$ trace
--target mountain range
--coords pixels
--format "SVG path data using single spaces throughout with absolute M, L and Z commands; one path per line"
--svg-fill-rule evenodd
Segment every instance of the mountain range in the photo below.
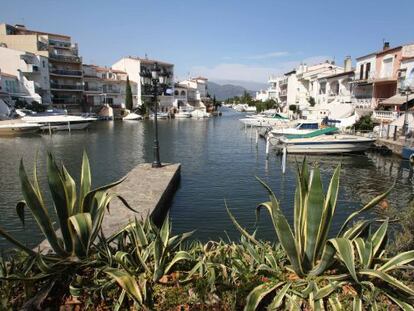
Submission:
M 231 80 L 220 80 L 215 82 L 209 81 L 208 84 L 208 91 L 211 96 L 216 96 L 216 99 L 221 101 L 235 96 L 241 96 L 245 91 L 249 92 L 253 97 L 256 91 L 268 87 L 263 83 L 250 82 Z

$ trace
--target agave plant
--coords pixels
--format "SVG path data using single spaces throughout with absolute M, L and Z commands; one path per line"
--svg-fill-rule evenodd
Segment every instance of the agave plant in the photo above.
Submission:
M 108 192 L 109 189 L 122 182 L 123 178 L 118 181 L 95 189 L 91 189 L 91 175 L 89 162 L 86 152 L 83 152 L 80 186 L 78 195 L 75 181 L 64 166 L 59 167 L 50 152 L 47 158 L 47 180 L 52 197 L 54 210 L 60 227 L 61 237 L 57 233 L 46 205 L 38 181 L 35 161 L 33 172 L 33 182 L 29 180 L 22 159 L 20 163 L 19 174 L 24 199 L 17 204 L 16 209 L 17 214 L 24 225 L 25 215 L 25 209 L 29 208 L 41 231 L 51 247 L 54 257 L 63 258 L 70 258 L 76 260 L 84 258 L 88 256 L 92 245 L 101 229 L 101 225 L 104 217 L 105 211 L 109 206 L 109 202 L 118 195 Z M 0 227 L 0 234 L 16 246 L 32 256 L 37 256 L 37 253 L 24 245 Z
M 247 301 L 246 310 L 254 310 L 266 295 L 277 292 L 269 308 L 274 309 L 280 307 L 286 298 L 291 305 L 297 305 L 303 297 L 308 299 L 312 306 L 316 300 L 321 302 L 325 292 L 331 293 L 341 283 L 332 283 L 327 287 L 319 289 L 315 277 L 321 276 L 319 280 L 324 279 L 327 270 L 335 260 L 340 261 L 349 272 L 344 274 L 342 281 L 351 278 L 356 282 L 360 282 L 357 274 L 350 262 L 354 263 L 352 246 L 354 242 L 363 245 L 360 236 L 368 230 L 373 220 L 362 220 L 347 228 L 351 221 L 363 212 L 369 210 L 386 197 L 391 189 L 375 198 L 363 207 L 350 215 L 345 221 L 335 238 L 329 239 L 328 234 L 330 230 L 335 211 L 339 188 L 340 165 L 336 168 L 330 182 L 326 195 L 323 192 L 319 168 L 315 167 L 310 173 L 305 159 L 298 173 L 297 186 L 295 195 L 293 231 L 280 208 L 279 203 L 271 189 L 263 182 L 259 180 L 267 190 L 271 200 L 259 205 L 257 211 L 264 208 L 269 212 L 279 241 L 286 254 L 290 264 L 287 268 L 295 274 L 288 281 L 275 278 L 271 282 L 260 285 L 251 292 Z M 252 244 L 261 246 L 262 242 L 258 241 L 243 228 L 239 224 L 226 206 L 228 212 L 233 222 L 239 230 Z M 411 261 L 411 253 L 403 255 L 406 260 Z M 409 293 L 409 289 L 405 287 L 403 291 L 405 295 Z M 388 283 L 395 288 L 396 284 L 393 280 Z M 376 234 L 377 238 L 385 228 L 381 226 L 381 231 Z M 368 275 L 367 271 L 360 270 L 361 274 Z M 331 281 L 339 282 L 334 278 L 330 277 Z M 376 251 L 372 256 L 380 255 Z M 376 246 L 383 244 L 383 240 Z
M 100 249 L 100 256 L 106 258 L 105 260 L 110 265 L 103 271 L 121 287 L 126 294 L 142 307 L 149 301 L 147 291 L 147 287 L 156 282 L 166 283 L 170 282 L 168 275 L 172 273 L 176 264 L 183 262 L 193 262 L 194 258 L 188 251 L 181 249 L 183 242 L 193 233 L 190 232 L 172 236 L 171 231 L 170 221 L 167 215 L 160 230 L 148 216 L 143 222 L 136 220 L 129 224 L 124 228 L 107 239 L 104 243 L 105 247 Z M 115 249 L 109 244 L 118 240 L 118 244 Z

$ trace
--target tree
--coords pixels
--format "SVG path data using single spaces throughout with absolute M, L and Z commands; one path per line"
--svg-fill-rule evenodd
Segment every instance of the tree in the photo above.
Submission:
M 241 102 L 245 104 L 248 104 L 250 107 L 250 105 L 254 105 L 255 103 L 252 102 L 252 98 L 251 94 L 249 94 L 246 90 L 243 93 L 242 97 L 241 95 Z
M 310 106 L 313 107 L 314 107 L 316 103 L 314 97 L 311 96 L 309 99 Z
M 126 109 L 131 110 L 132 110 L 133 106 L 133 102 L 132 93 L 131 87 L 129 79 L 129 76 L 127 76 L 126 85 L 126 92 L 125 103 Z

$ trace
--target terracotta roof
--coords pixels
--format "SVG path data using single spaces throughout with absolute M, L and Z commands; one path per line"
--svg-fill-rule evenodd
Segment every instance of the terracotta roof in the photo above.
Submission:
M 410 56 L 412 57 L 402 57 L 401 60 L 402 61 L 410 60 L 414 60 L 414 56 Z
M 143 63 L 145 64 L 149 64 L 158 63 L 159 65 L 170 66 L 174 66 L 174 64 L 169 63 L 157 60 L 153 60 L 145 58 L 136 57 L 130 56 L 126 57 L 134 60 L 138 60 Z

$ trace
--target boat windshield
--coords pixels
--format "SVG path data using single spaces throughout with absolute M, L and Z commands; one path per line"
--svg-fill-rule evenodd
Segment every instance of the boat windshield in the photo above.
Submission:
M 299 124 L 298 124 L 297 128 L 300 129 L 315 129 L 315 130 L 319 129 L 319 127 L 318 123 L 301 123 Z

